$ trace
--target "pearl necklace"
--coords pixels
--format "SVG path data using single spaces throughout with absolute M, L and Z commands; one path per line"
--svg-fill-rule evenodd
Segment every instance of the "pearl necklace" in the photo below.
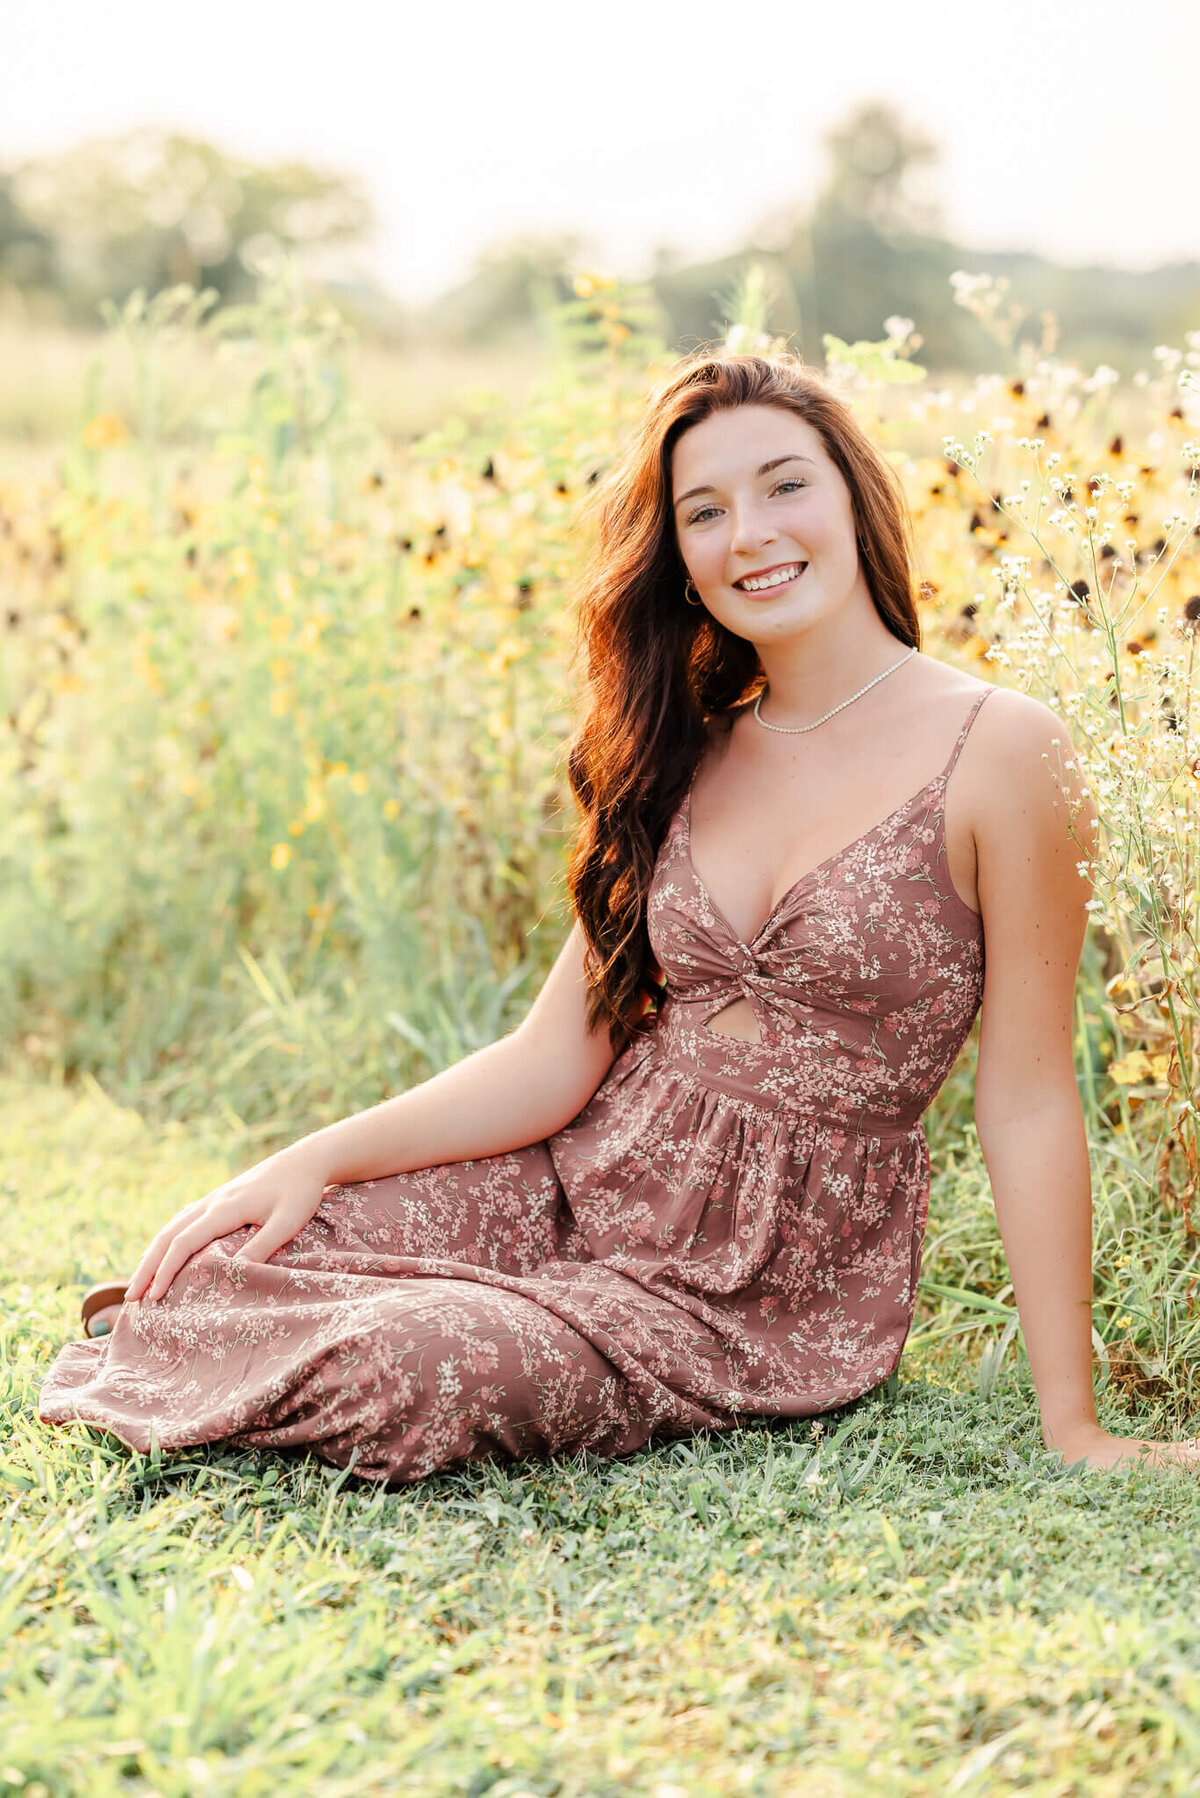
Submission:
M 853 695 L 810 725 L 799 727 L 782 727 L 771 724 L 761 717 L 760 708 L 761 702 L 769 688 L 764 688 L 757 698 L 753 709 L 755 717 L 765 728 L 786 734 L 798 734 L 813 730 L 856 700 L 910 659 L 916 652 L 916 645 L 907 654 Z

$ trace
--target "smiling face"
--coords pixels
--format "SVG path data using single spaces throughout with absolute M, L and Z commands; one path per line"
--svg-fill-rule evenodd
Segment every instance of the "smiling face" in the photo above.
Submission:
M 772 642 L 839 610 L 862 582 L 850 490 L 816 429 L 790 411 L 768 404 L 747 404 L 716 412 L 686 430 L 673 446 L 671 468 L 673 514 L 679 549 L 703 605 L 731 632 L 753 642 Z M 743 584 L 753 576 L 764 577 L 764 583 Z

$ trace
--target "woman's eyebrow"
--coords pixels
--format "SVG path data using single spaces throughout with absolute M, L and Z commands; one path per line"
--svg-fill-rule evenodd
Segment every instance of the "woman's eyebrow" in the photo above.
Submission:
M 816 467 L 812 459 L 801 455 L 786 455 L 760 465 L 756 472 L 756 478 L 763 476 L 787 461 L 800 461 Z M 716 491 L 711 485 L 695 487 L 679 497 L 674 503 L 675 508 L 685 500 L 700 494 Z

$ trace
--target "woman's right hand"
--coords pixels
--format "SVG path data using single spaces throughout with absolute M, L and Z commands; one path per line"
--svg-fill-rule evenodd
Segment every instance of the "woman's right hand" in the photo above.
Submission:
M 320 1206 L 330 1176 L 298 1143 L 269 1157 L 180 1209 L 158 1232 L 145 1251 L 127 1287 L 126 1301 L 160 1299 L 189 1258 L 212 1242 L 247 1225 L 259 1226 L 234 1257 L 244 1261 L 265 1262 L 309 1222 Z

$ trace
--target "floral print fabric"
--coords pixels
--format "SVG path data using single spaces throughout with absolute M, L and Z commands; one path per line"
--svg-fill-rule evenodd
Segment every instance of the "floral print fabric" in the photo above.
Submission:
M 901 807 L 792 886 L 749 945 L 741 942 L 709 898 L 690 860 L 690 789 L 661 844 L 647 905 L 649 938 L 669 989 L 652 1033 L 630 1043 L 580 1114 L 548 1139 L 511 1152 L 328 1188 L 314 1219 L 264 1266 L 234 1260 L 248 1227 L 194 1255 L 158 1304 L 125 1305 L 110 1336 L 65 1345 L 43 1381 L 40 1417 L 102 1426 L 141 1451 L 225 1440 L 238 1445 L 305 1448 L 368 1479 L 404 1483 L 470 1459 L 572 1452 L 625 1455 L 654 1438 L 729 1427 L 756 1416 L 808 1416 L 843 1405 L 883 1381 L 897 1366 L 911 1322 L 928 1206 L 929 1163 L 921 1117 L 952 1067 L 981 1004 L 984 951 L 981 919 L 955 893 L 947 872 L 943 795 L 985 690 L 973 703 L 945 769 Z M 719 1011 L 744 996 L 758 1020 L 759 1041 L 744 1041 L 709 1026 Z

